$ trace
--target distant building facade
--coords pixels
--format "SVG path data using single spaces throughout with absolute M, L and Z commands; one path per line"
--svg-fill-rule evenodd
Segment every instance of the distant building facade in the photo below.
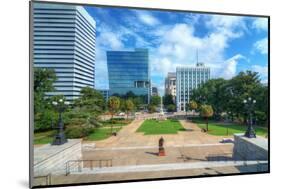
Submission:
M 173 100 L 175 103 L 176 99 L 176 73 L 174 72 L 168 72 L 168 74 L 166 78 L 165 79 L 165 95 L 171 95 L 173 96 Z
M 57 4 L 37 3 L 33 3 L 33 60 L 35 68 L 41 68 L 52 69 L 56 72 L 57 80 L 54 85 L 56 92 L 47 93 L 47 95 L 64 95 L 68 101 L 79 97 L 80 95 L 81 88 L 88 86 L 89 87 L 94 88 L 95 78 L 95 46 L 96 24 L 94 20 L 83 7 L 79 6 Z
M 135 49 L 135 51 L 107 51 L 107 61 L 109 84 L 109 96 L 116 94 L 123 95 L 130 91 L 137 95 L 144 95 L 146 98 L 146 100 L 149 104 L 151 92 L 151 81 L 150 72 L 149 55 L 149 51 L 146 49 Z
M 103 96 L 105 101 L 108 101 L 109 97 L 109 90 L 107 89 L 97 89 L 97 91 L 99 91 Z
M 152 96 L 159 96 L 158 92 L 158 88 L 156 87 L 152 87 L 151 97 Z
M 203 63 L 198 63 L 197 62 L 196 67 L 177 67 L 176 70 L 176 87 L 177 89 L 176 94 L 177 98 L 176 99 L 177 111 L 186 111 L 186 103 L 189 103 L 191 94 L 192 94 L 192 90 L 195 89 L 201 84 L 209 80 L 210 78 L 210 68 L 205 66 Z

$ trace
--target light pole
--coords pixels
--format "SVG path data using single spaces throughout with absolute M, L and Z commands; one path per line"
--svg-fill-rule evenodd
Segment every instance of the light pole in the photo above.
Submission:
M 249 117 L 249 122 L 248 127 L 245 133 L 245 136 L 249 138 L 256 138 L 256 134 L 254 128 L 253 130 L 252 121 L 252 112 L 254 108 L 254 106 L 256 102 L 256 100 L 255 100 L 250 97 L 247 99 L 243 100 L 244 105 L 245 103 L 245 107 L 248 111 Z
M 67 142 L 67 140 L 64 133 L 64 126 L 62 118 L 62 114 L 66 109 L 69 104 L 69 102 L 62 100 L 64 99 L 60 99 L 57 101 L 53 101 L 52 103 L 56 110 L 58 111 L 59 115 L 58 126 L 54 128 L 58 129 L 58 131 L 56 135 L 54 137 L 54 141 L 53 139 L 52 145 L 61 145 Z

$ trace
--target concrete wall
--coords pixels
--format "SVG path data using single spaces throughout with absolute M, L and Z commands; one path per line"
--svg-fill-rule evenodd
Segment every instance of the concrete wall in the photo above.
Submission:
M 233 154 L 233 158 L 237 160 L 268 160 L 268 140 L 265 138 L 257 136 L 257 138 L 248 138 L 243 135 L 245 134 L 235 134 L 234 137 L 234 143 Z

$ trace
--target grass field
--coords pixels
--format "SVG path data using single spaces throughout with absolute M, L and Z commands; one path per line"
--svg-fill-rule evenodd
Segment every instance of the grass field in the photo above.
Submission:
M 96 141 L 105 139 L 111 136 L 111 128 L 98 128 L 96 129 L 95 130 L 95 131 L 85 138 L 85 140 Z M 122 128 L 113 128 L 112 132 L 113 130 L 113 132 L 117 132 Z
M 121 120 L 114 120 L 114 123 L 110 122 L 112 121 L 110 120 L 102 122 L 102 127 L 95 129 L 95 132 L 91 133 L 89 136 L 85 137 L 85 140 L 89 140 L 93 141 L 102 140 L 107 138 L 111 136 L 111 124 L 113 127 L 113 132 L 118 132 L 122 127 L 127 125 L 133 121 L 130 119 L 128 120 L 124 119 Z M 53 140 L 53 138 L 54 134 L 58 131 L 44 131 L 46 132 L 42 132 L 34 133 L 34 144 L 47 144 L 52 142 Z
M 167 134 L 177 134 L 179 130 L 180 131 L 185 131 L 185 130 L 182 126 L 178 120 L 166 120 L 162 121 L 154 120 L 145 120 L 141 126 L 137 129 L 137 132 L 143 132 L 145 136 L 146 135 L 150 135 Z
M 208 125 L 209 130 L 210 131 L 206 132 L 212 135 L 223 136 L 232 135 L 236 133 L 243 133 L 246 131 L 247 127 L 246 125 L 242 125 L 230 123 L 222 123 L 212 122 L 213 121 L 209 122 L 209 127 Z M 266 136 L 268 133 L 267 129 L 263 127 L 260 127 L 254 126 L 254 128 L 256 132 L 257 135 L 262 136 Z M 201 128 L 206 128 L 206 126 L 205 122 L 201 121 L 196 121 L 197 125 Z
M 35 133 L 34 136 L 34 144 L 44 144 L 51 143 L 53 141 L 53 137 L 56 131 L 47 131 L 45 132 Z

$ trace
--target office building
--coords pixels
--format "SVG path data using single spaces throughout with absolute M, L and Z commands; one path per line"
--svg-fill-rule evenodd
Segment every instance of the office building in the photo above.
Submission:
M 108 101 L 109 97 L 109 90 L 107 89 L 97 89 L 97 91 L 99 91 L 103 96 L 105 101 Z
M 174 103 L 175 103 L 176 99 L 176 73 L 174 72 L 168 72 L 168 74 L 166 78 L 165 79 L 165 95 L 172 95 Z
M 95 21 L 82 6 L 77 6 L 56 4 L 38 3 L 33 3 L 33 57 L 34 67 L 41 68 L 53 69 L 57 75 L 57 80 L 54 84 L 56 90 L 55 92 L 47 93 L 47 95 L 64 95 L 69 101 L 79 97 L 81 88 L 88 86 L 94 89 L 95 77 L 95 42 L 96 26 Z
M 156 87 L 152 87 L 151 97 L 152 96 L 159 96 L 158 92 L 158 88 Z
M 176 99 L 177 111 L 186 111 L 186 103 L 189 103 L 191 94 L 192 94 L 192 90 L 195 89 L 201 84 L 205 82 L 210 79 L 210 69 L 209 67 L 205 67 L 203 63 L 197 63 L 196 67 L 177 67 L 176 70 Z
M 150 102 L 151 85 L 150 72 L 149 57 L 149 53 L 147 49 L 135 49 L 135 51 L 107 51 L 107 62 L 109 82 L 109 95 L 111 96 L 115 94 L 121 95 L 125 95 L 126 93 L 130 91 L 137 95 L 141 95 L 145 96 L 146 102 Z

